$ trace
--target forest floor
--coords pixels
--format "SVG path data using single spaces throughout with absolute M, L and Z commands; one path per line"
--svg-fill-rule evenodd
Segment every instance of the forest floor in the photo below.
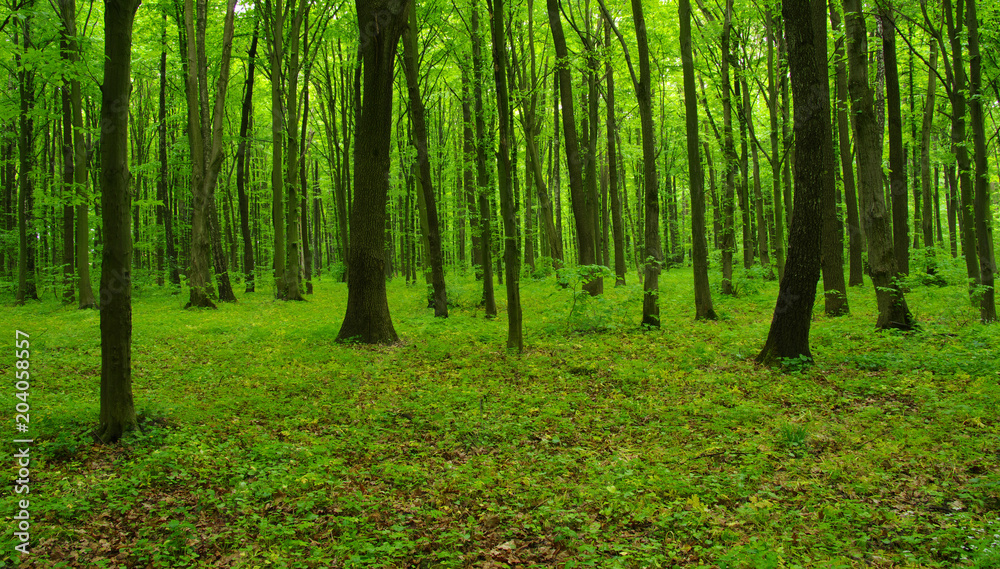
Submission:
M 969 303 L 959 264 L 944 267 L 949 286 L 925 286 L 913 278 L 907 298 L 922 330 L 914 333 L 875 332 L 874 294 L 870 284 L 848 291 L 852 314 L 834 320 L 823 315 L 820 295 L 811 335 L 816 366 L 791 361 L 785 370 L 757 367 L 752 361 L 767 335 L 778 284 L 742 275 L 738 299 L 713 294 L 719 321 L 695 322 L 690 268 L 672 269 L 661 278 L 662 329 L 640 330 L 641 288 L 634 280 L 593 300 L 556 285 L 555 278 L 523 280 L 526 352 L 520 357 L 507 354 L 503 287 L 497 287 L 500 318 L 485 320 L 472 278 L 449 276 L 450 318 L 436 320 L 425 306 L 425 287 L 390 282 L 390 306 L 401 343 L 385 348 L 334 343 L 344 313 L 346 286 L 324 277 L 306 302 L 284 303 L 262 290 L 213 311 L 181 310 L 186 298 L 141 282 L 134 299 L 133 389 L 143 428 L 116 445 L 94 445 L 100 370 L 99 313 L 62 306 L 53 298 L 21 308 L 0 307 L 9 343 L 2 357 L 6 388 L 0 415 L 15 440 L 14 328 L 30 333 L 30 495 L 15 495 L 12 483 L 0 498 L 6 525 L 0 538 L 0 566 L 39 567 L 700 567 L 711 568 L 878 567 L 1000 567 L 1000 325 L 984 327 Z M 14 516 L 24 498 L 30 498 L 31 554 L 15 553 Z M 18 478 L 13 450 L 3 462 L 6 480 Z

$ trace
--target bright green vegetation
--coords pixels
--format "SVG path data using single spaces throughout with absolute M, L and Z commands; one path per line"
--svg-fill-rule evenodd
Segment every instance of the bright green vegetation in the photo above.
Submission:
M 422 288 L 390 282 L 390 306 L 403 343 L 392 347 L 342 346 L 333 342 L 343 314 L 347 287 L 324 279 L 308 303 L 279 302 L 264 290 L 212 311 L 180 311 L 186 299 L 149 286 L 139 289 L 134 308 L 134 390 L 143 428 L 117 445 L 94 445 L 88 436 L 97 419 L 100 360 L 97 312 L 64 307 L 52 299 L 20 309 L 3 308 L 8 333 L 16 326 L 31 333 L 33 454 L 31 505 L 34 552 L 21 567 L 673 567 L 997 567 L 1000 561 L 1000 422 L 999 328 L 980 325 L 956 266 L 943 269 L 952 284 L 943 288 L 912 283 L 908 297 L 923 330 L 910 334 L 874 332 L 874 295 L 869 286 L 849 290 L 853 314 L 836 320 L 814 315 L 812 342 L 816 366 L 789 362 L 785 371 L 756 367 L 749 361 L 766 336 L 777 285 L 741 277 L 742 298 L 716 297 L 717 322 L 693 322 L 690 269 L 673 269 L 661 278 L 662 331 L 638 330 L 642 287 L 608 288 L 604 298 L 579 297 L 572 315 L 572 289 L 558 288 L 553 277 L 524 283 L 526 353 L 518 358 L 504 353 L 505 319 L 486 321 L 475 305 L 480 287 L 470 279 L 450 277 L 451 318 L 433 319 Z M 11 531 L 4 530 L 1 561 L 14 562 Z M 7 491 L 0 502 L 9 524 L 15 497 Z M 8 395 L 0 417 L 10 427 L 14 403 Z M 17 477 L 8 453 L 6 479 Z

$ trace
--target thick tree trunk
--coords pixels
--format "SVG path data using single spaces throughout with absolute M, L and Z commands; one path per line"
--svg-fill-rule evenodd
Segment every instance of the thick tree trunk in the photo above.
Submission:
M 979 294 L 981 320 L 984 324 L 997 321 L 994 284 L 996 271 L 992 225 L 993 215 L 990 204 L 989 175 L 987 165 L 987 146 L 982 98 L 981 60 L 976 0 L 967 0 L 967 22 L 969 41 L 970 81 L 970 120 L 973 132 L 974 159 L 975 163 L 974 206 L 975 226 L 981 277 Z
M 578 264 L 582 266 L 593 265 L 596 259 L 596 238 L 593 221 L 593 215 L 588 206 L 587 194 L 584 184 L 581 160 L 581 154 L 576 127 L 571 73 L 567 63 L 568 54 L 560 16 L 559 0 L 547 0 L 547 10 L 550 27 L 552 31 L 557 58 L 559 90 L 566 154 L 569 172 L 571 197 L 578 247 Z M 587 280 L 582 288 L 592 295 L 600 295 L 603 291 L 603 279 L 598 277 Z
M 304 157 L 300 153 L 298 103 L 299 97 L 298 78 L 301 71 L 300 59 L 301 29 L 308 8 L 305 0 L 300 0 L 297 8 L 293 7 L 288 34 L 289 39 L 286 96 L 283 112 L 285 132 L 284 139 L 286 146 L 285 156 L 287 161 L 282 165 L 275 165 L 275 168 L 285 167 L 284 190 L 284 236 L 286 247 L 284 259 L 285 265 L 279 291 L 279 298 L 286 300 L 300 301 L 304 300 L 301 290 L 302 263 L 302 234 L 299 217 L 300 199 L 298 188 L 299 166 Z
M 354 166 L 355 192 L 350 215 L 351 239 L 347 310 L 337 341 L 359 341 L 371 344 L 396 342 L 398 338 L 391 321 L 385 287 L 385 233 L 386 201 L 389 189 L 390 145 L 392 123 L 392 93 L 396 47 L 401 34 L 407 25 L 406 12 L 409 1 L 396 2 L 387 0 L 356 0 L 364 73 L 362 108 L 357 125 Z
M 430 263 L 431 282 L 433 287 L 433 305 L 436 317 L 447 317 L 448 313 L 440 230 L 435 193 L 432 180 L 428 153 L 427 130 L 424 107 L 419 88 L 417 40 L 417 26 L 415 8 L 411 5 L 409 19 L 409 25 L 403 33 L 404 59 L 404 70 L 408 89 L 410 116 L 412 121 L 413 143 L 417 151 L 416 173 L 419 177 L 418 191 L 422 192 L 423 203 L 427 224 L 427 257 Z
M 686 113 L 687 149 L 691 198 L 691 213 L 692 257 L 694 272 L 696 319 L 715 319 L 716 315 L 713 308 L 708 278 L 708 254 L 705 236 L 705 222 L 704 218 L 705 200 L 703 186 L 704 182 L 699 153 L 699 138 L 696 95 L 695 90 L 694 64 L 691 41 L 691 8 L 689 0 L 679 0 L 681 58 L 682 62 Z
M 102 253 L 102 270 L 100 286 L 101 376 L 99 426 L 96 435 L 104 443 L 116 442 L 126 432 L 136 427 L 137 423 L 132 392 L 131 355 L 132 324 L 131 294 L 132 238 L 130 223 L 131 206 L 130 177 L 128 162 L 128 115 L 130 91 L 131 41 L 134 16 L 139 4 L 138 0 L 105 0 L 105 63 L 100 116 L 102 125 L 100 178 L 102 191 L 101 204 L 105 243 Z
M 826 70 L 826 12 L 824 3 L 806 0 L 784 0 L 782 8 L 788 44 L 788 56 L 794 100 L 795 138 L 798 148 L 795 159 L 794 212 L 790 229 L 789 253 L 767 341 L 756 359 L 759 363 L 772 364 L 786 358 L 812 358 L 809 343 L 810 322 L 820 270 L 819 254 L 823 221 L 822 203 L 825 187 L 833 178 L 833 159 L 831 142 L 829 89 Z M 829 148 L 824 158 L 824 145 Z
M 868 81 L 867 54 L 867 34 L 859 0 L 844 0 L 846 18 L 846 33 L 848 41 L 849 84 L 856 135 L 856 143 L 859 168 L 859 184 L 861 207 L 861 216 L 868 242 L 869 260 L 869 273 L 875 289 L 879 313 L 876 324 L 878 328 L 911 329 L 914 323 L 906 304 L 904 296 L 895 279 L 898 274 L 891 239 L 888 214 L 882 189 L 881 148 L 873 94 Z

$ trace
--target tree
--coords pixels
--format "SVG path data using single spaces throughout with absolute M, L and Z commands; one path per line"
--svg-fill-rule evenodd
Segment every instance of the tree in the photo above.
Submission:
M 888 217 L 882 185 L 881 159 L 882 151 L 873 93 L 868 79 L 867 46 L 867 32 L 859 0 L 844 0 L 845 24 L 848 47 L 849 89 L 854 120 L 856 148 L 858 164 L 861 219 L 868 242 L 869 262 L 869 273 L 875 289 L 879 313 L 876 324 L 878 328 L 911 329 L 914 322 L 896 278 L 898 273 L 892 244 Z
M 974 158 L 975 163 L 974 208 L 975 226 L 980 268 L 980 313 L 982 323 L 991 323 L 997 320 L 994 283 L 995 285 L 996 264 L 992 229 L 993 217 L 990 205 L 990 190 L 988 181 L 987 148 L 982 98 L 982 80 L 981 73 L 982 59 L 980 48 L 976 0 L 967 0 L 967 18 L 970 70 L 970 120 L 973 132 Z
M 217 218 L 214 205 L 216 184 L 224 156 L 222 145 L 223 124 L 234 26 L 235 0 L 227 0 L 219 78 L 216 86 L 214 108 L 210 116 L 209 111 L 206 41 L 207 15 L 207 0 L 197 0 L 196 13 L 191 0 L 184 0 L 184 22 L 187 40 L 187 59 L 186 98 L 188 106 L 188 128 L 192 167 L 191 181 L 193 194 L 192 207 L 190 270 L 189 274 L 190 296 L 187 307 L 216 308 L 209 296 L 209 267 L 213 220 Z M 220 285 L 220 300 L 236 300 L 221 293 L 225 289 Z M 231 286 L 227 292 L 232 295 Z
M 681 58 L 682 62 L 686 121 L 689 182 L 691 194 L 691 206 L 692 258 L 694 269 L 694 276 L 696 319 L 715 319 L 708 279 L 708 255 L 705 234 L 704 210 L 705 206 L 704 187 L 704 180 L 699 153 L 699 139 L 697 105 L 691 37 L 691 9 L 690 0 L 679 0 Z
M 404 71 L 407 83 L 414 144 L 417 151 L 417 168 L 419 190 L 422 194 L 427 221 L 427 241 L 433 291 L 433 303 L 436 317 L 447 317 L 448 313 L 438 213 L 428 154 L 428 140 L 424 106 L 419 87 L 417 44 L 417 25 L 415 7 L 411 4 L 409 20 L 409 24 L 403 33 L 404 59 Z
M 256 64 L 256 53 L 257 49 L 259 20 L 255 20 L 253 34 L 247 58 L 248 62 L 243 101 L 241 111 L 239 141 L 236 154 L 237 163 L 236 170 L 236 181 L 239 205 L 239 211 L 241 234 L 243 245 L 243 265 L 245 285 L 245 292 L 255 292 L 255 266 L 253 244 L 251 236 L 249 202 L 246 187 L 249 164 L 247 159 L 248 133 L 253 104 L 254 73 Z
M 18 261 L 18 284 L 15 302 L 22 304 L 28 299 L 38 300 L 35 278 L 36 244 L 36 235 L 34 225 L 34 170 L 35 164 L 34 139 L 34 123 L 33 110 L 35 103 L 34 83 L 35 75 L 32 64 L 26 61 L 34 47 L 32 35 L 34 0 L 29 0 L 24 4 L 21 31 L 23 53 L 16 53 L 18 72 L 18 89 L 20 104 L 18 147 L 19 160 L 17 213 L 19 246 Z
M 767 340 L 756 361 L 771 365 L 783 358 L 813 358 L 809 346 L 809 329 L 820 268 L 819 255 L 823 222 L 822 204 L 826 181 L 831 179 L 833 163 L 832 149 L 824 155 L 825 140 L 830 138 L 830 103 L 826 67 L 827 41 L 825 4 L 813 0 L 785 0 L 782 6 L 794 103 L 794 133 L 797 146 L 794 165 L 794 206 L 790 231 L 788 258 L 779 287 L 779 294 Z
M 78 309 L 97 308 L 91 284 L 89 252 L 90 245 L 88 193 L 86 187 L 88 175 L 89 152 L 84 140 L 81 85 L 78 77 L 74 74 L 69 79 L 70 127 L 73 135 L 68 144 L 72 150 L 72 184 L 75 189 L 78 201 L 75 210 L 75 257 L 77 277 L 78 301 Z M 76 25 L 75 2 L 71 0 L 60 0 L 59 6 L 66 46 L 64 56 L 72 66 L 80 60 L 80 46 L 76 36 Z
M 516 209 L 511 184 L 510 135 L 510 113 L 506 70 L 507 66 L 505 40 L 505 16 L 503 0 L 486 1 L 492 22 L 494 77 L 497 93 L 499 132 L 498 175 L 504 237 L 504 262 L 506 281 L 508 324 L 507 349 L 519 353 L 523 351 L 522 319 L 519 284 L 520 270 L 520 261 L 519 242 L 516 225 Z
M 909 235 L 907 178 L 905 152 L 903 147 L 901 107 L 899 77 L 895 44 L 895 23 L 892 19 L 892 7 L 891 0 L 883 0 L 881 7 L 881 21 L 889 24 L 884 27 L 882 46 L 884 55 L 886 98 L 888 107 L 889 158 L 890 173 L 889 177 L 891 197 L 893 245 L 896 264 L 899 275 L 909 274 Z
M 132 320 L 131 294 L 132 251 L 130 175 L 128 161 L 128 114 L 131 86 L 130 77 L 133 20 L 140 0 L 105 0 L 105 59 L 101 109 L 101 159 L 100 178 L 102 190 L 101 204 L 105 242 L 102 254 L 102 269 L 100 281 L 101 375 L 99 426 L 96 435 L 104 443 L 114 442 L 137 425 L 132 389 L 131 354 Z
M 561 22 L 559 0 L 547 0 L 547 10 L 550 27 L 552 31 L 556 55 L 557 75 L 559 86 L 559 105 L 561 105 L 565 149 L 570 179 L 570 189 L 578 246 L 578 263 L 582 266 L 593 265 L 596 261 L 596 240 L 593 213 L 588 206 L 588 200 L 584 184 L 581 160 L 581 150 L 577 134 L 571 73 L 568 60 L 569 56 Z M 590 277 L 582 287 L 590 294 L 595 296 L 603 293 L 603 279 L 599 277 Z
M 362 107 L 357 126 L 358 137 L 355 144 L 354 167 L 355 191 L 350 216 L 351 239 L 348 287 L 348 300 L 345 317 L 338 335 L 338 341 L 360 340 L 365 343 L 391 343 L 398 340 L 389 312 L 385 281 L 385 207 L 389 189 L 390 145 L 391 138 L 393 81 L 396 47 L 401 35 L 408 24 L 406 16 L 409 0 L 356 0 L 361 43 L 360 48 L 364 71 Z

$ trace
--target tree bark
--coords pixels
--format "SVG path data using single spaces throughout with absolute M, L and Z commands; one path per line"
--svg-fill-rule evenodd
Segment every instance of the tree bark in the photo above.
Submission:
M 970 96 L 969 107 L 973 138 L 975 168 L 974 203 L 975 231 L 978 247 L 981 287 L 979 291 L 981 321 L 985 324 L 995 322 L 997 318 L 994 287 L 996 270 L 992 225 L 993 221 L 990 194 L 986 135 L 985 131 L 982 95 L 981 60 L 976 0 L 966 0 L 970 71 Z
M 782 10 L 788 45 L 788 57 L 794 101 L 794 131 L 796 140 L 794 206 L 790 229 L 789 252 L 767 341 L 756 359 L 759 363 L 772 364 L 786 358 L 812 358 L 809 343 L 810 322 L 820 270 L 819 254 L 823 221 L 822 203 L 827 183 L 832 179 L 833 159 L 831 142 L 829 88 L 826 70 L 826 12 L 824 3 L 808 0 L 784 0 Z M 829 152 L 824 153 L 824 146 L 828 146 Z
M 139 4 L 139 0 L 105 0 L 105 59 L 101 111 L 101 157 L 100 178 L 102 191 L 101 204 L 105 243 L 102 253 L 102 268 L 100 285 L 101 375 L 99 425 L 96 435 L 104 443 L 116 442 L 126 432 L 135 428 L 137 424 L 132 391 L 131 352 L 132 327 L 131 284 L 132 252 L 130 175 L 128 164 L 128 115 L 130 91 L 131 41 L 134 17 Z
M 888 115 L 890 184 L 892 215 L 893 245 L 897 268 L 899 275 L 909 275 L 909 244 L 908 195 L 906 164 L 902 135 L 901 100 L 895 40 L 895 24 L 892 20 L 892 11 L 891 0 L 884 0 L 881 19 L 885 23 L 882 48 L 884 53 Z
M 699 153 L 699 138 L 696 94 L 695 89 L 694 64 L 691 41 L 691 11 L 690 0 L 680 0 L 679 4 L 681 56 L 683 72 L 689 178 L 691 197 L 691 211 L 692 257 L 694 272 L 696 319 L 715 319 L 716 315 L 713 308 L 708 278 L 708 256 L 705 229 L 704 211 L 705 207 L 704 182 Z
M 411 3 L 408 28 L 403 32 L 404 62 L 404 71 L 408 88 L 409 106 L 413 132 L 413 143 L 417 152 L 417 174 L 420 180 L 418 191 L 421 191 L 427 219 L 427 243 L 433 293 L 433 305 L 436 317 L 447 317 L 448 313 L 440 230 L 435 194 L 429 161 L 425 109 L 419 89 L 417 39 L 417 26 L 415 8 Z
M 245 293 L 255 292 L 255 268 L 254 251 L 249 222 L 250 217 L 249 204 L 249 197 L 246 190 L 247 179 L 249 172 L 249 162 L 246 157 L 247 151 L 249 125 L 253 108 L 253 97 L 254 77 L 258 39 L 258 25 L 256 21 L 247 58 L 248 63 L 244 94 L 241 111 L 239 143 L 236 154 L 237 163 L 236 180 L 238 197 L 241 234 L 243 245 L 243 268 L 245 284 Z
M 486 318 L 494 318 L 497 314 L 493 278 L 491 210 L 489 196 L 492 191 L 487 167 L 486 150 L 487 143 L 482 91 L 483 72 L 482 67 L 481 40 L 479 29 L 479 11 L 478 4 L 473 4 L 471 22 L 473 63 L 473 92 L 475 121 L 476 175 L 476 197 L 478 209 L 478 227 L 480 235 L 481 266 L 483 283 L 483 302 Z
M 36 282 L 35 260 L 37 255 L 36 234 L 34 226 L 34 169 L 35 165 L 34 142 L 34 123 L 32 115 L 35 103 L 34 70 L 26 63 L 22 63 L 20 53 L 16 53 L 15 58 L 18 69 L 18 85 L 20 104 L 18 139 L 19 167 L 18 172 L 18 236 L 19 242 L 18 265 L 18 284 L 15 303 L 22 306 L 27 299 L 38 300 Z M 24 52 L 34 48 L 32 36 L 34 1 L 30 0 L 24 5 L 24 18 L 22 22 L 22 44 Z
M 398 340 L 389 311 L 385 282 L 385 216 L 389 184 L 393 81 L 396 47 L 401 34 L 407 25 L 406 12 L 409 1 L 371 0 L 356 0 L 364 74 L 362 107 L 357 126 L 358 135 L 354 148 L 354 168 L 355 190 L 350 216 L 351 239 L 347 310 L 337 341 L 359 341 L 370 344 L 392 343 Z
M 620 191 L 618 156 L 616 141 L 617 126 L 615 111 L 615 90 L 613 68 L 610 56 L 606 61 L 605 71 L 607 79 L 606 96 L 606 124 L 609 186 L 615 263 L 616 286 L 625 286 L 627 273 Z M 605 27 L 605 44 L 610 47 L 611 22 L 610 18 Z
M 508 326 L 507 349 L 520 354 L 523 350 L 522 314 L 519 289 L 520 259 L 516 222 L 516 208 L 511 184 L 510 143 L 510 116 L 508 90 L 506 72 L 507 68 L 505 38 L 505 12 L 502 0 L 495 0 L 492 5 L 488 3 L 492 25 L 494 82 L 496 86 L 499 128 L 498 176 L 504 235 L 504 264 L 506 279 Z
M 882 189 L 881 148 L 873 94 L 868 80 L 867 55 L 867 34 L 859 0 L 844 0 L 849 69 L 849 85 L 856 136 L 862 223 L 868 240 L 869 262 L 869 273 L 875 289 L 879 313 L 876 326 L 881 329 L 889 328 L 908 329 L 913 327 L 914 321 L 908 309 L 903 293 L 895 279 L 898 273 L 891 241 L 888 214 Z
M 933 224 L 933 205 L 937 201 L 932 193 L 931 178 L 931 138 L 936 97 L 936 76 L 938 53 L 938 42 L 931 41 L 930 52 L 927 93 L 924 106 L 921 135 L 921 149 L 920 160 L 921 174 L 922 214 L 921 225 L 924 248 L 930 248 L 934 247 Z M 928 265 L 929 273 L 932 265 Z M 928 254 L 928 263 L 931 258 Z
M 571 73 L 567 62 L 568 54 L 560 16 L 559 0 L 547 0 L 547 9 L 549 22 L 553 35 L 557 61 L 560 103 L 561 104 L 564 140 L 570 180 L 570 189 L 578 246 L 578 265 L 583 266 L 594 265 L 596 258 L 596 241 L 592 213 L 588 207 L 587 193 L 584 186 L 581 159 L 581 154 L 576 127 Z M 591 277 L 583 284 L 583 289 L 593 296 L 603 293 L 603 278 Z

